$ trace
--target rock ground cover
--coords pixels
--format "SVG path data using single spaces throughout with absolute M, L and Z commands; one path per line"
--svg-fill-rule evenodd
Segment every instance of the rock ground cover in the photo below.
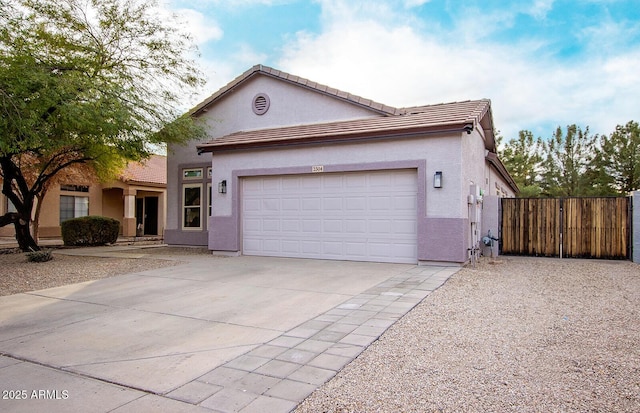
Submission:
M 503 257 L 491 265 L 487 259 L 477 267 L 463 269 L 392 327 L 355 360 L 302 403 L 295 412 L 636 412 L 640 409 L 640 266 L 629 262 Z

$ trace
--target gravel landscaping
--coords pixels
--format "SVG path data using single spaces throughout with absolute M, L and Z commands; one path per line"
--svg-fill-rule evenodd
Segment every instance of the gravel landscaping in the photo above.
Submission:
M 0 296 L 8 295 L 99 279 L 119 275 L 176 265 L 181 262 L 174 258 L 184 255 L 211 255 L 208 250 L 201 248 L 190 248 L 158 247 L 138 251 L 149 256 L 141 259 L 87 257 L 56 254 L 54 249 L 54 260 L 42 263 L 28 263 L 25 254 L 15 250 L 0 250 Z M 164 259 L 170 257 L 174 259 Z
M 295 412 L 640 412 L 640 266 L 629 262 L 509 257 L 502 257 L 492 264 L 486 259 L 475 268 L 464 268 L 393 326 L 354 361 L 302 403 Z

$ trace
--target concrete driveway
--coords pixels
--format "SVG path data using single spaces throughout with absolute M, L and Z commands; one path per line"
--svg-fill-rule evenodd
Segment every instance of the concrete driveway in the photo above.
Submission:
M 287 412 L 359 354 L 392 324 L 451 276 L 458 268 L 256 257 L 217 258 L 206 256 L 181 256 L 187 264 L 0 298 L 0 411 L 7 412 L 134 412 L 157 411 L 188 412 Z

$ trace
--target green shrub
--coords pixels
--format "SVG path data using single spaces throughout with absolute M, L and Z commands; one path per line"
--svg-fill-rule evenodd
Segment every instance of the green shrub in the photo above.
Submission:
M 53 259 L 53 256 L 50 250 L 41 250 L 39 251 L 35 251 L 27 253 L 26 252 L 27 261 L 30 262 L 45 262 L 49 261 Z
M 88 246 L 103 245 L 117 242 L 117 240 L 120 228 L 120 224 L 118 220 L 106 217 L 98 216 L 89 216 L 85 217 L 76 218 L 65 221 L 61 224 L 61 229 L 64 245 L 69 246 Z

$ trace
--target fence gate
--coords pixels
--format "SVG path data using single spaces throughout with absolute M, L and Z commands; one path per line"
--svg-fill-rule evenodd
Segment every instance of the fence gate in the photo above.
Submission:
M 631 197 L 590 197 L 588 198 L 502 198 L 500 249 L 502 254 L 566 257 L 624 259 L 630 258 L 631 212 Z

